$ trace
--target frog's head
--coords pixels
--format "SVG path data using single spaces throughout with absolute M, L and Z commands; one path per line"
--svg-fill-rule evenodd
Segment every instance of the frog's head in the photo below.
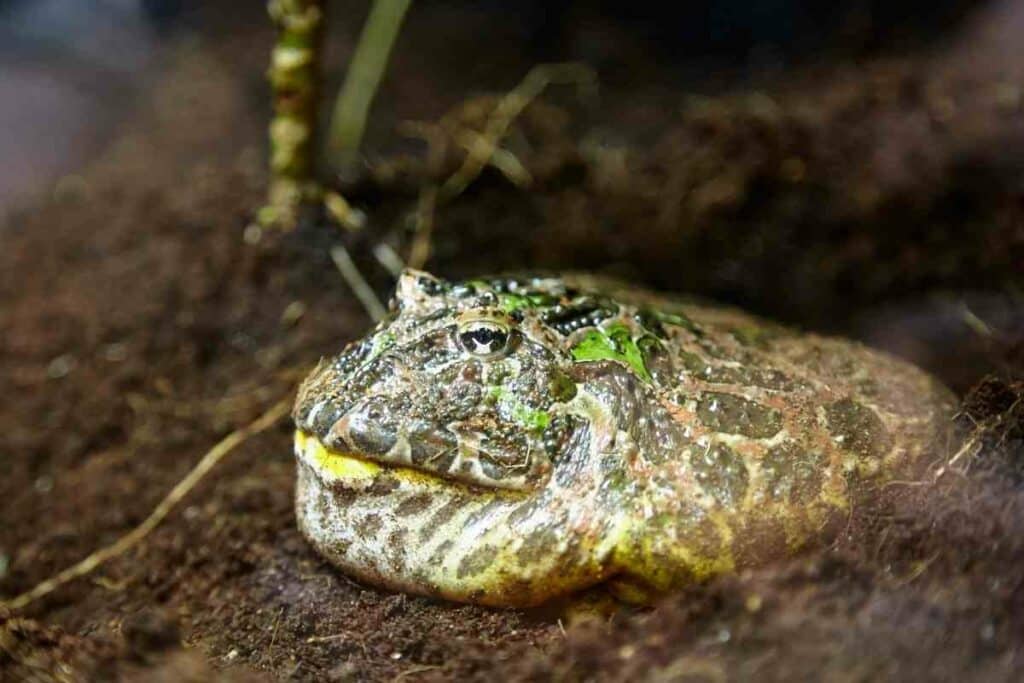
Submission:
M 567 327 L 583 325 L 602 312 L 595 302 L 582 299 L 555 279 L 498 279 L 451 283 L 411 269 L 401 276 L 387 316 L 365 338 L 348 346 L 338 357 L 322 363 L 300 388 L 294 416 L 300 430 L 318 439 L 326 448 L 378 464 L 405 467 L 487 488 L 530 490 L 546 478 L 557 455 L 569 443 L 575 422 L 561 411 L 577 392 L 571 373 L 575 360 L 565 341 Z
M 642 454 L 679 450 L 668 412 L 651 402 L 649 387 L 658 376 L 657 343 L 631 308 L 595 293 L 577 290 L 554 278 L 499 278 L 450 283 L 421 272 L 407 271 L 400 279 L 387 316 L 367 336 L 316 368 L 300 388 L 294 412 L 298 461 L 297 519 L 307 538 L 333 563 L 370 582 L 410 591 L 496 605 L 528 605 L 596 583 L 617 573 L 616 548 L 629 540 L 627 502 L 637 489 L 632 469 Z

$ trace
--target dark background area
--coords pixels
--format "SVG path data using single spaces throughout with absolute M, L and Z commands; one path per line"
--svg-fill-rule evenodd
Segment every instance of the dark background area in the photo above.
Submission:
M 442 78 L 452 91 L 436 93 L 425 102 L 410 102 L 400 113 L 427 119 L 437 116 L 453 99 L 475 89 L 491 90 L 509 84 L 537 62 L 579 60 L 599 69 L 603 82 L 632 89 L 720 87 L 789 66 L 861 58 L 934 45 L 956 34 L 965 22 L 1002 23 L 1006 13 L 1011 22 L 999 29 L 1009 40 L 1021 23 L 1013 4 L 972 1 L 799 3 L 782 0 L 673 3 L 561 2 L 449 2 L 434 0 L 415 4 L 397 54 L 427 67 L 419 73 L 425 85 Z M 39 193 L 61 175 L 72 172 L 104 145 L 164 64 L 161 60 L 176 43 L 220 35 L 229 40 L 257 29 L 266 19 L 261 1 L 213 3 L 187 0 L 5 0 L 0 3 L 0 35 L 5 73 L 0 108 L 5 135 L 0 149 L 6 168 L 0 188 L 2 206 Z M 339 73 L 367 10 L 366 2 L 332 2 L 328 40 L 334 47 L 331 63 Z M 376 113 L 392 123 L 397 110 L 386 89 Z M 259 79 L 259 71 L 239 70 L 239 80 Z M 415 48 L 429 46 L 426 56 Z

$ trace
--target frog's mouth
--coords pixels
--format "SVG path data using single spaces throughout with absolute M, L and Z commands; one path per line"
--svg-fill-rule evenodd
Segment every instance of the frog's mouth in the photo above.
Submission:
M 535 489 L 536 477 L 530 472 L 498 478 L 488 476 L 481 466 L 479 456 L 470 448 L 461 448 L 444 471 L 417 466 L 413 463 L 393 460 L 348 449 L 340 450 L 326 445 L 317 437 L 298 428 L 293 436 L 296 457 L 308 465 L 326 482 L 354 483 L 373 479 L 384 473 L 412 483 L 450 485 L 455 482 L 485 488 L 524 491 Z
M 382 470 L 381 466 L 357 455 L 331 449 L 324 445 L 319 439 L 300 430 L 296 430 L 294 434 L 294 444 L 296 457 L 309 465 L 322 476 L 334 480 L 356 480 L 372 478 L 378 475 Z

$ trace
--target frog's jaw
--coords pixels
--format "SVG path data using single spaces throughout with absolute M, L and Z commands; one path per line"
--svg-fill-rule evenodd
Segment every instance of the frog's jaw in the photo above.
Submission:
M 497 397 L 499 392 L 485 392 L 479 385 L 487 368 L 459 356 L 439 369 L 412 368 L 389 356 L 369 363 L 354 379 L 340 377 L 335 367 L 340 361 L 322 365 L 301 386 L 293 413 L 297 429 L 316 438 L 330 450 L 347 453 L 382 466 L 418 470 L 426 474 L 486 488 L 526 491 L 541 488 L 551 470 L 549 451 L 551 414 L 527 402 Z M 540 372 L 533 372 L 520 379 L 529 386 L 542 384 L 528 381 Z
M 358 405 L 335 422 L 321 443 L 334 455 L 329 458 L 319 458 L 315 464 L 326 467 L 354 466 L 347 462 L 358 458 L 365 465 L 416 470 L 424 474 L 488 488 L 529 491 L 541 484 L 550 467 L 540 448 L 530 449 L 537 452 L 526 458 L 517 458 L 490 444 L 472 428 L 460 429 L 463 425 L 452 424 L 432 432 L 409 435 L 399 427 L 389 431 L 362 415 L 362 404 Z M 508 468 L 495 463 L 515 463 Z
M 592 585 L 610 577 L 615 519 L 595 515 L 595 501 L 575 500 L 579 492 L 552 485 L 533 493 L 474 488 L 410 469 L 383 466 L 325 448 L 318 440 L 299 431 L 295 439 L 298 468 L 296 511 L 300 530 L 327 559 L 350 574 L 378 586 L 460 601 L 500 606 L 530 606 Z

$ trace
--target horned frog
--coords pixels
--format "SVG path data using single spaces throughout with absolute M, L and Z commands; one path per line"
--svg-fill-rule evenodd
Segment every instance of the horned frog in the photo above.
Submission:
M 298 525 L 311 544 L 334 565 L 370 583 L 408 592 L 496 606 L 530 606 L 604 582 L 625 600 L 645 600 L 676 587 L 769 561 L 837 535 L 857 494 L 919 469 L 943 432 L 954 404 L 952 395 L 922 370 L 851 341 L 803 334 L 727 307 L 688 303 L 585 276 L 498 278 L 451 282 L 408 270 L 401 276 L 387 316 L 366 336 L 316 368 L 299 388 L 293 415 L 298 472 L 296 503 Z

